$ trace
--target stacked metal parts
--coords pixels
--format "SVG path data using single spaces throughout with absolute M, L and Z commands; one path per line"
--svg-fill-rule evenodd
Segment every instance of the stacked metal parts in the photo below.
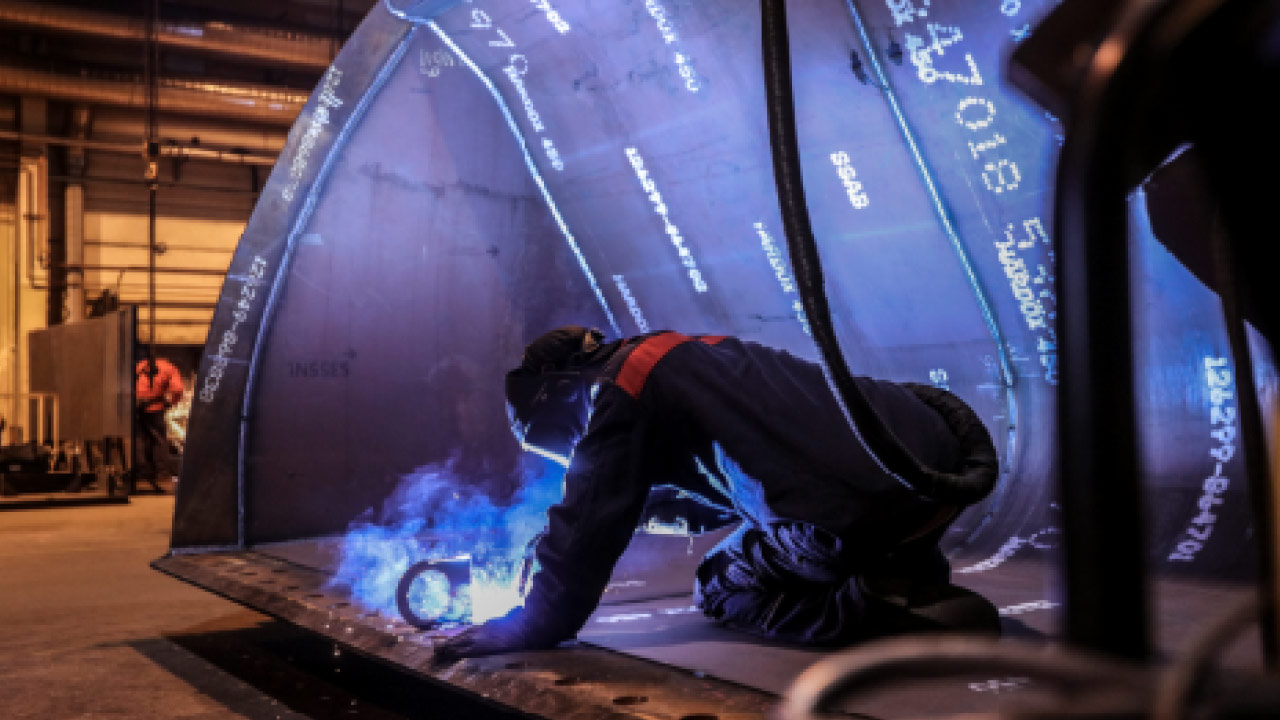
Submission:
M 579 647 L 508 664 L 469 660 L 473 672 L 431 669 L 431 635 L 395 617 L 393 592 L 405 569 L 419 560 L 470 555 L 474 587 L 518 585 L 523 550 L 558 485 L 552 464 L 522 456 L 502 413 L 501 377 L 531 338 L 558 324 L 596 325 L 615 337 L 662 329 L 740 335 L 816 360 L 811 287 L 794 271 L 777 190 L 758 6 L 652 1 L 604 8 L 576 0 L 389 1 L 373 9 L 307 103 L 230 265 L 198 379 L 170 555 L 157 567 L 371 653 L 535 714 L 571 703 L 587 716 L 630 711 L 670 717 L 759 713 L 823 652 L 758 644 L 744 662 L 741 638 L 711 626 L 690 609 L 691 566 L 716 537 L 715 519 L 650 515 L 581 639 L 618 652 Z M 1057 266 L 1081 257 L 1066 240 L 1088 234 L 1054 215 L 1055 165 L 1067 131 L 1057 118 L 1007 85 L 1005 65 L 1052 4 L 1032 1 L 945 6 L 921 0 L 786 3 L 797 171 L 822 268 L 838 352 L 853 373 L 945 386 L 977 409 L 1003 454 L 997 492 L 964 515 L 947 536 L 956 579 L 1000 605 L 1007 635 L 1051 645 L 1063 636 L 1058 615 L 1067 602 L 1066 640 L 1133 662 L 1178 649 L 1225 604 L 1253 593 L 1259 545 L 1247 468 L 1245 393 L 1274 408 L 1279 387 L 1268 339 L 1223 320 L 1222 286 L 1194 258 L 1194 217 L 1214 216 L 1185 135 L 1152 143 L 1119 173 L 1111 196 L 1110 256 L 1120 289 L 1073 275 L 1063 294 L 1092 312 L 1072 341 L 1094 342 L 1084 366 L 1062 359 L 1075 384 L 1060 414 Z M 1008 643 L 989 647 L 925 645 L 937 682 L 909 698 L 844 698 L 837 707 L 879 717 L 997 711 L 1006 698 L 1027 699 L 1099 683 L 1147 688 L 1144 671 L 1076 661 L 1060 674 Z M 914 650 L 862 650 L 849 674 L 911 666 Z M 1257 667 L 1256 640 L 1228 656 L 1234 667 Z M 1108 441 L 1070 434 L 1076 420 L 1116 435 Z M 994 659 L 953 675 L 941 671 L 980 652 Z M 1136 712 L 1150 697 L 1139 691 L 1108 712 Z M 1071 461 L 1060 476 L 1059 417 Z M 1089 51 L 1113 15 L 1098 12 Z M 1111 335 L 1091 333 L 1113 307 Z M 1116 615 L 1089 623 L 1112 597 Z M 1068 585 L 1057 570 L 1065 537 Z M 1090 576 L 1116 584 L 1080 591 Z M 1108 407 L 1107 391 L 1133 399 Z M 583 686 L 616 688 L 613 700 Z M 629 664 L 632 655 L 665 665 Z

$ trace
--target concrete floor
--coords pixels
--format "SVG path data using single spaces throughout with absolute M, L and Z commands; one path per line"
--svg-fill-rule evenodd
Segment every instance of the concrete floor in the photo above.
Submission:
M 0 716 L 9 719 L 185 718 L 207 720 L 238 718 L 443 718 L 479 716 L 469 704 L 374 663 L 336 651 L 332 644 L 153 571 L 147 564 L 167 551 L 173 496 L 142 495 L 123 505 L 0 511 Z

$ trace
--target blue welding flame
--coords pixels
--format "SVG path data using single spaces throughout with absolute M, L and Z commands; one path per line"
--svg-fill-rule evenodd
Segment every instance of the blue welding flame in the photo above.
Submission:
M 341 540 L 339 564 L 328 585 L 348 590 L 358 604 L 393 617 L 397 615 L 395 589 L 409 566 L 417 561 L 470 556 L 473 564 L 469 599 L 471 620 L 478 623 L 502 615 L 524 601 L 517 586 L 527 544 L 545 528 L 548 508 L 563 497 L 563 468 L 544 460 L 528 457 L 519 490 L 509 504 L 497 504 L 456 472 L 454 463 L 425 466 L 405 476 L 377 514 L 370 508 L 352 523 Z M 449 583 L 418 583 L 414 584 L 411 597 L 424 616 L 453 620 Z

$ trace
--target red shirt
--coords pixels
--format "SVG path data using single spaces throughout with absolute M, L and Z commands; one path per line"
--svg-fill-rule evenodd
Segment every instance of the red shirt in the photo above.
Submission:
M 180 373 L 173 364 L 162 358 L 155 359 L 156 373 L 153 377 L 146 373 L 149 360 L 140 360 L 136 366 L 136 385 L 135 389 L 137 406 L 146 412 L 160 412 L 174 404 L 181 398 L 184 388 Z

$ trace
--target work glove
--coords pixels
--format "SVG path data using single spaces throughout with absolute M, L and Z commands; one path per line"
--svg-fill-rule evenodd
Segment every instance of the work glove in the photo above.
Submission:
M 449 639 L 435 646 L 434 663 L 449 663 L 466 657 L 478 657 L 524 650 L 543 649 L 555 646 L 560 640 L 535 632 L 523 608 L 517 607 L 504 616 L 467 629 Z

